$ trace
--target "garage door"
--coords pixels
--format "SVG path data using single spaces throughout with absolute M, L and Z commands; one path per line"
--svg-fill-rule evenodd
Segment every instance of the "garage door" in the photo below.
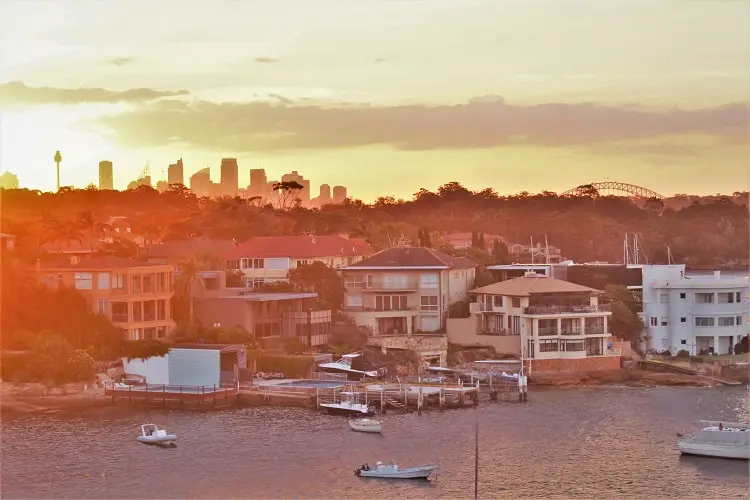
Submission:
M 439 330 L 440 326 L 439 316 L 423 316 L 420 318 L 421 322 L 421 330 L 427 332 L 433 332 Z

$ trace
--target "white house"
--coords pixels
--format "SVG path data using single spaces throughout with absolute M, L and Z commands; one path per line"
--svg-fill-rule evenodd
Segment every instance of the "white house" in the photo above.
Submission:
M 718 270 L 709 275 L 686 275 L 684 265 L 655 266 L 643 265 L 643 314 L 648 334 L 648 348 L 660 350 L 669 349 L 673 354 L 681 350 L 687 350 L 693 355 L 712 351 L 718 354 L 731 353 L 734 345 L 743 336 L 747 334 L 750 306 L 748 299 L 748 289 L 750 282 L 747 276 L 724 276 Z

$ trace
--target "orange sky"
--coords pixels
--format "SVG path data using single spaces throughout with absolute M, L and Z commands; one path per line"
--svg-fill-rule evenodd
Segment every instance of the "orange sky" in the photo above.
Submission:
M 17 173 L 22 186 L 47 190 L 55 188 L 54 151 L 63 151 L 62 183 L 82 186 L 97 181 L 98 160 L 114 161 L 116 186 L 122 188 L 149 163 L 155 180 L 181 155 L 188 174 L 210 165 L 217 181 L 221 156 L 238 157 L 241 184 L 247 184 L 249 168 L 266 168 L 272 179 L 294 168 L 316 183 L 345 184 L 351 195 L 369 201 L 380 195 L 404 196 L 457 179 L 471 188 L 495 187 L 500 193 L 549 189 L 560 192 L 579 184 L 609 179 L 643 185 L 663 194 L 731 192 L 748 188 L 748 111 L 750 71 L 750 13 L 744 0 L 523 0 L 321 0 L 314 2 L 275 0 L 153 2 L 109 0 L 105 2 L 4 0 L 0 7 L 0 169 Z

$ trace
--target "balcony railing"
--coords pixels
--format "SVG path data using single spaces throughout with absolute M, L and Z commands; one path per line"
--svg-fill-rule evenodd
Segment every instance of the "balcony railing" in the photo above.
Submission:
M 540 327 L 538 330 L 538 335 L 541 336 L 556 336 L 560 333 L 556 327 Z
M 608 333 L 605 330 L 603 325 L 599 326 L 595 326 L 589 327 L 587 326 L 585 329 L 585 333 L 588 335 L 596 335 Z
M 394 281 L 379 279 L 373 279 L 375 280 L 351 281 L 344 282 L 347 289 L 360 289 L 374 291 L 415 291 L 421 288 L 419 281 L 411 279 Z M 433 288 L 437 289 L 437 284 L 433 287 Z M 422 288 L 430 288 L 429 286 L 425 286 Z
M 361 306 L 344 306 L 341 311 L 350 312 L 402 312 L 413 311 L 417 310 L 417 306 L 409 306 L 402 308 L 381 308 Z
M 127 323 L 129 318 L 127 313 L 112 313 L 111 317 L 111 321 L 114 323 Z
M 563 328 L 561 331 L 561 335 L 565 335 L 574 336 L 583 335 L 581 329 L 577 328 Z
M 568 305 L 564 306 L 550 305 L 548 306 L 529 306 L 523 309 L 525 314 L 536 315 L 556 314 L 573 313 L 593 313 L 602 311 L 597 306 L 587 305 Z
M 477 335 L 498 336 L 503 336 L 518 335 L 513 333 L 506 329 L 496 328 L 481 328 L 477 331 Z

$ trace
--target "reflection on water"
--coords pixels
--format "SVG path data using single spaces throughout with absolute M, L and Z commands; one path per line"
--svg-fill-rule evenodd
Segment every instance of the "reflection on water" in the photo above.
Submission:
M 530 403 L 482 405 L 478 410 L 429 411 L 422 415 L 385 415 L 383 437 L 350 431 L 345 418 L 327 416 L 300 409 L 248 408 L 201 413 L 160 410 L 98 409 L 83 415 L 43 415 L 2 421 L 2 498 L 473 498 L 475 411 L 480 418 L 480 498 L 665 498 L 746 498 L 748 482 L 747 462 L 680 457 L 676 444 L 676 432 L 694 430 L 700 419 L 747 420 L 747 388 L 702 389 L 682 388 L 594 388 L 532 392 Z M 404 466 L 439 463 L 442 471 L 436 482 L 399 482 L 355 477 L 353 470 L 363 463 L 394 459 Z M 140 424 L 152 421 L 179 435 L 179 447 L 165 450 L 136 442 Z

